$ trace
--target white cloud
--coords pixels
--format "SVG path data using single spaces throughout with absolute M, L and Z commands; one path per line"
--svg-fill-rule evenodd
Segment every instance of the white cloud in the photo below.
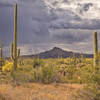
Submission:
M 79 16 L 83 19 L 100 19 L 100 12 L 99 14 L 100 8 L 100 1 L 98 0 L 94 1 L 96 0 L 44 0 L 45 3 L 49 9 L 51 8 L 55 9 L 59 9 L 60 8 L 64 10 L 69 10 L 73 12 Z M 82 11 L 84 12 L 80 14 L 80 11 L 85 10 L 83 8 L 85 4 L 86 6 L 86 4 L 92 4 L 88 9 L 88 11 Z M 87 5 L 88 6 L 90 5 Z

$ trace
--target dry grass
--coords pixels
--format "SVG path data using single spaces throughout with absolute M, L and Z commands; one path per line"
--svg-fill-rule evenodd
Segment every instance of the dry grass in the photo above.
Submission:
M 47 85 L 35 83 L 31 83 L 33 84 L 26 84 L 18 86 L 15 87 L 9 84 L 4 84 L 0 85 L 0 94 L 1 94 L 6 98 L 3 100 L 73 100 L 74 96 L 72 95 L 76 95 L 76 94 L 78 90 L 83 88 L 83 86 L 82 85 L 74 84 L 57 84 L 55 83 Z

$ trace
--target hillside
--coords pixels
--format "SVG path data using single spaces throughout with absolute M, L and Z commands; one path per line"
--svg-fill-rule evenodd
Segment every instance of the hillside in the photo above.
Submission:
M 41 58 L 45 58 L 43 59 L 50 58 L 54 58 L 63 57 L 61 58 L 73 57 L 73 52 L 75 56 L 76 57 L 80 57 L 81 54 L 80 53 L 76 53 L 71 51 L 66 51 L 60 48 L 56 47 L 53 48 L 53 49 L 43 52 L 40 53 L 35 55 L 27 55 L 21 56 L 27 58 L 27 57 L 32 58 L 38 56 Z M 93 54 L 83 54 L 84 57 L 88 58 L 92 58 L 93 56 Z

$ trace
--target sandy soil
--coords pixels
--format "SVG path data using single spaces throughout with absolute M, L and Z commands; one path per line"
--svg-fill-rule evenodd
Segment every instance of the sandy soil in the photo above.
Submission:
M 9 84 L 1 84 L 0 87 L 0 94 L 4 100 L 73 100 L 74 96 L 72 95 L 76 95 L 78 90 L 83 88 L 82 85 L 76 84 L 59 84 L 55 83 L 47 85 L 41 84 L 33 83 L 31 84 L 26 84 L 18 86 L 13 86 Z

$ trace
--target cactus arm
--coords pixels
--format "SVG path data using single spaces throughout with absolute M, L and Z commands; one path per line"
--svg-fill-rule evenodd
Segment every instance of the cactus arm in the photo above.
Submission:
M 98 37 L 97 39 L 98 35 L 97 37 L 97 32 L 94 32 L 94 66 L 95 68 L 98 64 Z
M 3 41 L 1 39 L 1 48 L 3 48 Z
M 3 43 L 1 39 L 1 43 L 0 54 L 0 68 L 1 70 L 3 59 Z
M 4 64 L 3 51 L 3 41 L 1 39 L 1 43 L 0 52 L 0 70 Z
M 11 59 L 14 60 L 13 51 L 13 42 L 11 45 Z
M 2 53 L 3 46 L 3 41 L 1 39 L 1 45 L 0 56 L 1 60 L 3 57 L 3 51 Z
M 20 56 L 20 49 L 18 49 L 18 53 L 17 58 L 21 57 Z

